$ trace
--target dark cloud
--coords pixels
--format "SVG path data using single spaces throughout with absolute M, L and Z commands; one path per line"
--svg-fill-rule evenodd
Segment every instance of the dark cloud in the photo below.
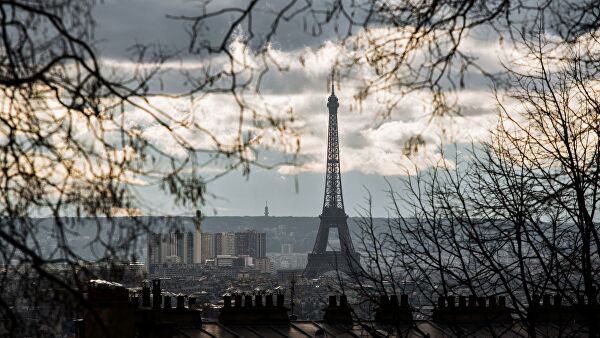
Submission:
M 103 55 L 111 57 L 122 57 L 127 54 L 127 49 L 134 44 L 159 44 L 173 51 L 186 51 L 190 43 L 189 21 L 173 19 L 169 17 L 196 16 L 201 14 L 202 10 L 198 2 L 183 0 L 108 0 L 98 4 L 94 10 L 94 16 L 97 23 L 96 36 L 98 40 L 97 47 Z M 273 47 L 282 50 L 293 50 L 304 47 L 315 47 L 337 35 L 332 25 L 328 25 L 314 37 L 312 28 L 316 24 L 310 16 L 299 15 L 289 20 L 281 20 L 278 29 L 272 39 Z M 242 24 L 240 33 L 248 37 L 251 29 L 254 35 L 249 45 L 255 48 L 262 45 L 266 36 L 270 31 L 277 14 L 289 1 L 281 1 L 272 0 L 259 2 L 252 12 L 252 22 L 250 28 L 247 21 Z M 232 24 L 237 18 L 239 14 L 225 14 L 207 20 L 202 29 L 200 38 L 216 44 L 221 41 Z M 249 3 L 243 0 L 233 1 L 219 1 L 211 2 L 207 11 L 216 11 L 223 8 L 245 8 Z M 337 22 L 343 27 L 343 19 Z

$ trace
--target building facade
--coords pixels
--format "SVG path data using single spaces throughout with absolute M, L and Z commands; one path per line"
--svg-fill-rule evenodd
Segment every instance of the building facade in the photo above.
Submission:
M 256 258 L 266 258 L 266 233 L 260 233 L 253 230 L 249 230 L 244 232 L 235 232 L 235 255 L 247 255 Z
M 194 247 L 194 233 L 190 232 L 174 232 L 165 234 L 157 233 L 148 233 L 147 252 L 147 265 L 167 263 L 193 263 Z

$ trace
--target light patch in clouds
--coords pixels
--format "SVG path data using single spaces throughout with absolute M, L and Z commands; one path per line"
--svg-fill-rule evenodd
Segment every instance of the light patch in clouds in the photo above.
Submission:
M 350 54 L 340 45 L 328 40 L 320 48 L 285 51 L 270 48 L 270 54 L 278 64 L 288 67 L 285 72 L 271 71 L 265 77 L 261 85 L 261 94 L 243 92 L 242 97 L 245 104 L 265 116 L 259 116 L 259 121 L 247 111 L 240 125 L 240 108 L 230 93 L 210 94 L 193 100 L 159 95 L 148 99 L 177 120 L 188 120 L 210 131 L 211 135 L 183 127 L 175 130 L 177 134 L 195 147 L 215 151 L 215 143 L 226 147 L 245 137 L 257 139 L 254 148 L 259 151 L 267 149 L 277 151 L 281 154 L 291 154 L 296 150 L 294 139 L 296 131 L 300 136 L 300 159 L 298 165 L 285 165 L 278 168 L 280 174 L 288 175 L 303 172 L 324 172 L 328 117 L 326 101 L 329 94 L 327 82 L 334 63 Z M 374 119 L 391 92 L 376 93 L 359 102 L 354 97 L 364 76 L 369 77 L 371 70 L 364 67 L 335 85 L 340 102 L 338 117 L 341 148 L 342 170 L 389 176 L 402 175 L 415 169 L 424 169 L 447 161 L 439 150 L 444 144 L 477 142 L 486 137 L 488 129 L 496 123 L 496 102 L 489 88 L 470 88 L 447 94 L 460 108 L 461 115 L 431 119 L 432 107 L 430 94 L 424 91 L 411 92 L 403 97 L 402 102 L 388 118 L 382 121 Z M 169 132 L 165 127 L 151 121 L 144 112 L 131 112 L 131 123 L 142 129 L 145 136 L 160 149 L 175 156 L 184 158 L 187 152 L 171 138 L 166 137 Z M 483 48 L 467 38 L 464 45 L 492 67 L 494 60 L 500 65 L 496 55 L 500 44 L 487 43 Z M 237 59 L 243 59 L 246 66 L 259 67 L 263 60 L 235 40 L 230 48 Z M 294 113 L 294 119 L 288 123 L 289 131 L 284 133 L 265 124 L 267 118 L 286 118 L 290 108 Z M 425 142 L 415 154 L 407 155 L 404 149 L 407 141 L 417 136 Z M 183 60 L 179 66 L 187 71 L 207 67 L 199 60 Z M 210 62 L 227 68 L 225 59 L 211 58 Z M 119 67 L 119 60 L 110 60 L 112 66 Z M 170 70 L 178 67 L 176 63 L 168 65 Z M 124 63 L 122 68 L 129 68 L 130 64 Z M 248 153 L 249 158 L 255 158 L 253 153 Z

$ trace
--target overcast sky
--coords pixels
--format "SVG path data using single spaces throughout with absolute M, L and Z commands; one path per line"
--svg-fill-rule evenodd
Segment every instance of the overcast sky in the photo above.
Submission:
M 231 215 L 261 215 L 266 201 L 273 216 L 318 216 L 323 202 L 325 158 L 326 152 L 328 79 L 334 59 L 341 53 L 336 35 L 327 31 L 315 38 L 303 31 L 301 22 L 292 20 L 283 24 L 271 46 L 279 61 L 290 66 L 286 72 L 271 71 L 266 77 L 262 89 L 263 99 L 282 110 L 292 108 L 295 115 L 294 127 L 301 131 L 301 166 L 283 166 L 270 170 L 253 167 L 249 178 L 238 172 L 232 172 L 209 185 L 209 191 L 219 197 L 209 199 L 204 209 L 206 214 Z M 353 217 L 364 204 L 368 189 L 373 196 L 376 216 L 386 216 L 385 206 L 389 204 L 386 179 L 399 188 L 398 178 L 417 167 L 423 169 L 442 159 L 439 147 L 454 143 L 467 145 L 486 136 L 486 129 L 495 124 L 495 104 L 487 83 L 478 74 L 468 74 L 466 87 L 457 94 L 457 103 L 462 109 L 462 116 L 443 119 L 432 123 L 430 119 L 431 106 L 429 94 L 416 92 L 407 96 L 389 118 L 383 121 L 377 119 L 377 112 L 382 111 L 376 96 L 362 103 L 360 110 L 352 97 L 355 93 L 352 82 L 343 79 L 336 85 L 336 94 L 341 102 L 338 114 L 343 191 L 347 213 Z M 135 43 L 158 44 L 171 51 L 185 51 L 190 41 L 184 22 L 168 19 L 167 15 L 190 15 L 199 11 L 197 3 L 186 0 L 104 0 L 95 9 L 97 48 L 104 60 L 112 65 L 127 67 L 128 48 Z M 196 116 L 216 133 L 225 138 L 232 132 L 227 128 L 228 114 L 235 114 L 236 108 L 229 96 L 213 94 L 194 106 Z M 494 39 L 483 35 L 472 34 L 464 43 L 481 61 L 492 69 L 499 66 L 498 57 L 500 51 Z M 192 211 L 177 208 L 154 187 L 145 187 L 140 190 L 149 213 L 191 214 Z M 409 158 L 402 152 L 408 138 L 420 134 L 427 144 L 417 154 Z M 166 73 L 162 79 L 170 92 L 185 91 L 182 78 L 173 73 Z M 167 110 L 187 109 L 184 103 L 177 100 L 157 97 L 153 100 Z M 160 145 L 164 138 L 158 130 L 154 133 L 152 123 L 141 119 L 135 123 L 143 125 L 152 141 Z M 229 23 L 224 17 L 212 22 L 207 36 L 220 36 Z M 198 60 L 183 53 L 175 68 L 182 67 L 192 72 Z M 283 156 L 280 148 L 259 151 L 258 159 L 270 160 Z M 161 145 L 165 151 L 177 152 L 171 145 L 167 143 Z M 277 0 L 262 6 L 276 6 Z M 269 16 L 266 7 L 261 15 Z M 218 1 L 219 5 L 235 1 Z

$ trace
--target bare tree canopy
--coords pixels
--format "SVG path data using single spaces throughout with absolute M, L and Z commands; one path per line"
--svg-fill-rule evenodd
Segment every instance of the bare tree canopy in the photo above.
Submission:
M 94 45 L 94 0 L 0 1 L 0 264 L 0 334 L 11 336 L 50 336 L 62 330 L 57 322 L 86 305 L 83 282 L 98 273 L 85 268 L 90 258 L 82 257 L 71 239 L 84 238 L 77 246 L 92 250 L 95 260 L 109 265 L 138 260 L 139 241 L 151 226 L 138 217 L 123 223 L 111 218 L 116 215 L 137 215 L 140 197 L 136 185 L 156 185 L 179 204 L 194 209 L 208 198 L 207 182 L 235 168 L 246 174 L 257 164 L 256 147 L 275 147 L 293 155 L 301 149 L 292 111 L 262 101 L 263 80 L 270 71 L 285 72 L 289 66 L 280 62 L 275 45 L 281 40 L 282 30 L 304 33 L 309 43 L 322 44 L 322 37 L 334 37 L 339 44 L 335 62 L 337 75 L 356 83 L 356 104 L 376 95 L 382 108 L 379 117 L 386 118 L 395 112 L 407 94 L 421 90 L 430 94 L 431 118 L 462 113 L 453 100 L 455 91 L 466 86 L 494 86 L 501 118 L 489 141 L 466 163 L 438 163 L 431 172 L 409 177 L 406 183 L 413 198 L 402 199 L 415 213 L 410 222 L 402 218 L 399 204 L 392 205 L 393 216 L 386 229 L 375 229 L 366 215 L 362 237 L 368 265 L 355 276 L 382 294 L 415 280 L 423 298 L 467 292 L 482 295 L 506 295 L 532 337 L 539 333 L 527 310 L 540 293 L 553 292 L 573 303 L 581 293 L 596 306 L 598 237 L 595 214 L 598 197 L 598 88 L 600 4 L 595 0 L 498 1 L 274 1 L 197 1 L 196 12 L 170 17 L 183 23 L 190 36 L 185 57 L 197 58 L 202 66 L 192 72 L 182 69 L 181 74 L 189 85 L 184 93 L 172 94 L 157 88 L 165 64 L 182 56 L 156 46 L 132 45 L 131 68 L 123 71 L 103 62 Z M 152 99 L 158 94 L 190 100 L 190 105 L 202 105 L 202 99 L 214 93 L 229 94 L 239 111 L 227 121 L 231 138 L 221 139 L 186 107 L 177 112 L 166 110 Z M 465 45 L 465 37 L 483 35 L 516 52 L 501 60 L 504 67 L 492 67 L 474 53 L 479 46 Z M 167 150 L 152 142 L 140 124 L 130 118 L 132 111 L 140 112 L 157 127 L 164 142 L 174 146 Z M 425 141 L 416 136 L 402 146 L 406 154 L 414 153 Z M 583 330 L 596 335 L 598 326 L 590 315 Z M 202 170 L 217 161 L 222 169 L 210 176 Z M 51 215 L 55 222 L 42 225 L 34 216 Z M 218 23 L 226 28 L 216 37 L 207 32 Z M 475 72 L 488 82 L 471 81 L 467 73 Z M 83 237 L 82 216 L 89 217 Z M 76 216 L 72 223 L 63 216 Z
M 500 69 L 490 69 L 489 60 L 477 59 L 477 46 L 469 45 L 466 38 L 475 36 L 489 41 L 496 39 L 509 48 L 520 48 L 524 40 L 534 39 L 542 24 L 546 33 L 554 37 L 553 44 L 566 45 L 587 41 L 586 45 L 580 45 L 588 62 L 597 63 L 597 32 L 600 14 L 597 1 L 453 1 L 332 1 L 318 2 L 293 0 L 275 3 L 257 0 L 234 5 L 211 1 L 199 1 L 201 14 L 175 17 L 189 22 L 190 45 L 189 50 L 194 53 L 226 53 L 231 39 L 240 39 L 244 45 L 262 55 L 262 64 L 254 65 L 257 76 L 256 89 L 260 89 L 260 78 L 271 69 L 285 70 L 287 65 L 278 63 L 271 46 L 283 40 L 278 34 L 292 34 L 300 30 L 314 37 L 313 44 L 330 37 L 340 42 L 340 52 L 336 60 L 337 67 L 342 74 L 358 83 L 355 97 L 359 102 L 373 94 L 391 93 L 385 100 L 381 113 L 385 116 L 394 112 L 401 103 L 404 95 L 416 90 L 425 90 L 431 93 L 434 116 L 458 112 L 452 99 L 451 91 L 470 85 L 471 78 L 465 78 L 469 71 L 478 73 L 494 83 L 505 79 Z M 218 21 L 233 19 L 233 24 L 217 38 L 208 35 L 211 25 Z M 229 54 L 236 63 L 245 61 Z
M 355 276 L 360 285 L 375 285 L 375 289 L 361 288 L 372 300 L 381 294 L 410 292 L 424 304 L 435 304 L 438 297 L 474 296 L 479 297 L 505 297 L 529 337 L 597 335 L 598 291 L 598 225 L 596 213 L 598 206 L 598 159 L 600 127 L 598 117 L 599 90 L 594 69 L 590 70 L 576 48 L 568 49 L 566 60 L 553 58 L 549 50 L 555 46 L 540 33 L 537 41 L 527 41 L 526 57 L 534 61 L 506 70 L 512 87 L 497 97 L 500 110 L 498 124 L 487 141 L 480 145 L 474 145 L 468 157 L 457 156 L 453 164 L 446 162 L 403 181 L 406 195 L 390 190 L 392 217 L 385 228 L 376 226 L 367 212 L 362 224 L 364 252 L 368 253 L 366 268 Z M 553 295 L 555 310 L 563 317 L 551 317 L 540 307 L 543 294 Z M 506 327 L 495 325 L 491 320 L 480 324 L 493 336 L 501 336 Z M 467 327 L 455 322 L 455 335 L 465 334 Z M 548 310 L 549 302 L 544 300 L 543 304 Z

